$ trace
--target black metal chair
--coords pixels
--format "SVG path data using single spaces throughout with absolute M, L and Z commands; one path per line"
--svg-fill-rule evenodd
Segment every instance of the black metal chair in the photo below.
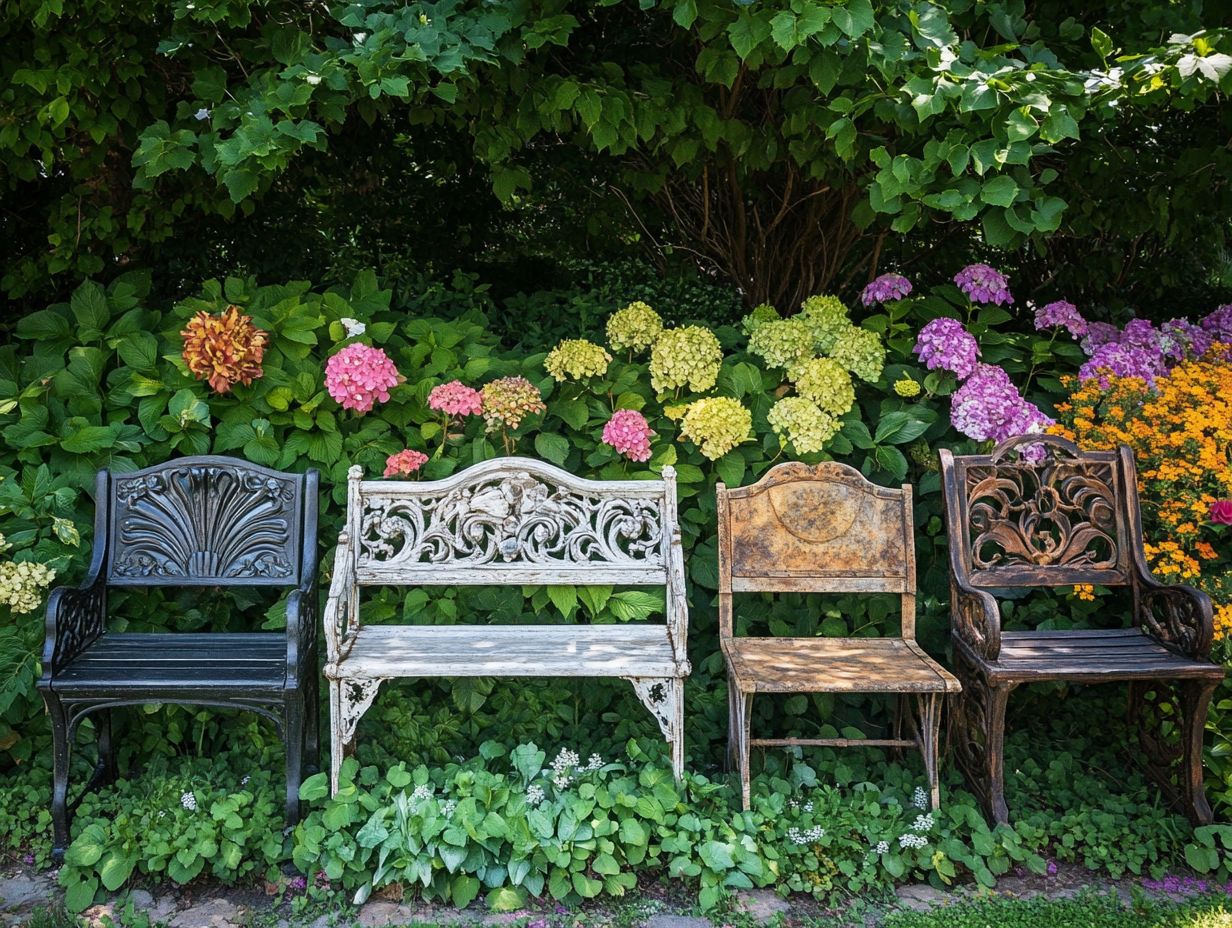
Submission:
M 55 858 L 61 860 L 69 835 L 68 775 L 71 749 L 78 724 L 90 715 L 97 729 L 98 763 L 84 793 L 117 777 L 111 741 L 111 708 L 155 702 L 241 708 L 273 719 L 286 746 L 286 812 L 289 825 L 299 820 L 298 794 L 305 756 L 315 770 L 319 751 L 317 543 L 318 472 L 282 473 L 225 456 L 185 457 L 121 476 L 102 470 L 97 476 L 94 549 L 87 577 L 81 587 L 55 589 L 48 600 L 42 677 L 38 684 L 52 722 L 54 742 L 53 818 Z M 117 633 L 105 630 L 109 588 L 153 586 L 216 588 L 240 586 L 289 587 L 285 633 Z

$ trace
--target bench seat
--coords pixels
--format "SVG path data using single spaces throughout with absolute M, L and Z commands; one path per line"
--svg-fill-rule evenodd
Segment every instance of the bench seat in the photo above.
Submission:
M 1025 682 L 1048 680 L 1067 680 L 1087 683 L 1153 677 L 1161 679 L 1223 678 L 1223 668 L 1209 661 L 1190 658 L 1169 649 L 1137 628 L 1127 629 L 1024 631 L 1002 632 L 1000 653 L 996 661 L 989 663 L 986 671 L 991 678 Z
M 346 660 L 349 675 L 379 678 L 406 677 L 614 677 L 631 676 L 672 677 L 677 671 L 671 642 L 665 625 L 472 625 L 442 626 L 378 625 L 360 627 Z

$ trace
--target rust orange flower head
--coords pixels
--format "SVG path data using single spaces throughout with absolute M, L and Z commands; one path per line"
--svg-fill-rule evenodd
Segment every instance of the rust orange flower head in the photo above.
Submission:
M 184 339 L 183 357 L 191 373 L 199 380 L 206 380 L 212 389 L 219 393 L 227 393 L 236 382 L 248 385 L 263 374 L 261 364 L 268 337 L 267 333 L 253 325 L 251 316 L 241 314 L 238 307 L 231 305 L 220 314 L 210 314 L 203 311 L 197 313 L 181 333 Z

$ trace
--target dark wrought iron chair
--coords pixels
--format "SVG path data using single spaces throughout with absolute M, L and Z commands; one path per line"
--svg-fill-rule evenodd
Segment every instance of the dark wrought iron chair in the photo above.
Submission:
M 241 708 L 273 719 L 286 746 L 286 811 L 289 825 L 297 821 L 304 757 L 315 770 L 319 753 L 317 543 L 318 472 L 282 473 L 223 456 L 186 457 L 121 476 L 103 470 L 97 475 L 94 548 L 87 577 L 81 587 L 55 589 L 48 600 L 41 691 L 52 723 L 54 742 L 53 819 L 55 856 L 60 860 L 69 838 L 68 780 L 71 748 L 78 725 L 89 715 L 97 730 L 98 764 L 84 793 L 117 777 L 111 738 L 111 709 L 152 702 Z M 106 631 L 108 591 L 115 587 L 293 587 L 286 601 L 286 633 L 115 633 Z
M 1056 436 L 1024 436 L 1003 442 L 986 455 L 956 456 L 944 449 L 940 453 L 949 540 L 952 624 L 956 669 L 964 691 L 953 719 L 957 760 L 990 819 L 1002 824 L 1010 818 L 1004 795 L 1003 748 L 1007 700 L 1015 686 L 1052 680 L 1078 683 L 1129 682 L 1129 711 L 1149 773 L 1177 808 L 1195 822 L 1209 823 L 1213 818 L 1203 790 L 1202 749 L 1204 724 L 1211 696 L 1225 672 L 1208 658 L 1213 636 L 1212 605 L 1207 595 L 1187 585 L 1164 585 L 1151 574 L 1145 558 L 1134 461 L 1131 450 L 1087 452 Z M 1003 631 L 995 591 L 1013 588 L 1061 587 L 1084 584 L 1129 588 L 1132 598 L 1130 629 Z

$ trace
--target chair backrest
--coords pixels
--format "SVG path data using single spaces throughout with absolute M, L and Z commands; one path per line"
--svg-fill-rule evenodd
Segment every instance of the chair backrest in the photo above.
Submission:
M 774 467 L 754 485 L 733 489 L 718 484 L 720 614 L 723 637 L 732 637 L 730 594 L 750 591 L 843 592 L 888 592 L 902 595 L 902 636 L 914 637 L 915 599 L 916 588 L 911 486 L 893 490 L 870 483 L 854 468 L 832 461 L 813 466 L 791 461 Z
M 944 449 L 940 454 L 952 569 L 959 580 L 976 588 L 1052 587 L 1080 584 L 1125 585 L 1132 583 L 1132 526 L 1138 523 L 1136 477 L 1130 450 L 1085 452 L 1061 437 L 1032 435 L 1010 439 L 984 455 L 956 456 Z
M 303 571 L 315 572 L 317 471 L 298 474 L 275 471 L 239 459 L 221 456 L 185 457 L 126 474 L 100 473 L 98 506 L 107 505 L 107 583 L 111 585 L 162 586 L 244 585 L 257 586 L 299 586 Z
M 443 479 L 432 481 L 363 480 L 361 467 L 349 471 L 347 530 L 356 552 L 356 581 L 362 585 L 497 585 L 501 584 L 668 585 L 673 532 L 677 529 L 675 472 L 667 466 L 658 480 L 595 481 L 578 477 L 554 466 L 531 458 L 507 457 L 485 461 Z

